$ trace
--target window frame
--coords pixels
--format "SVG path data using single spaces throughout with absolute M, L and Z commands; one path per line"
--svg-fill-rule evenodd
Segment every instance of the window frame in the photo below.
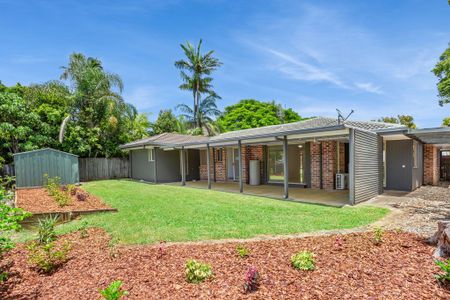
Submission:
M 148 162 L 154 162 L 155 160 L 155 149 L 153 148 L 149 149 L 148 148 L 147 154 L 148 158 Z

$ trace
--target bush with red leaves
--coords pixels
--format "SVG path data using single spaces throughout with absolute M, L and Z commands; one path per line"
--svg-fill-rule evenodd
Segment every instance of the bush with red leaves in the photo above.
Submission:
M 89 196 L 85 193 L 77 193 L 76 196 L 78 201 L 85 201 L 88 197 Z
M 257 290 L 259 285 L 259 273 L 255 266 L 250 266 L 245 275 L 244 290 L 245 293 L 248 293 Z

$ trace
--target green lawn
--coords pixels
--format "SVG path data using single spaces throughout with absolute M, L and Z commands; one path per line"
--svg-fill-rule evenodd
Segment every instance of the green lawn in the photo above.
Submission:
M 118 209 L 118 213 L 105 213 L 82 217 L 89 222 L 89 226 L 103 227 L 114 237 L 118 238 L 122 243 L 135 244 L 154 243 L 162 240 L 169 241 L 187 241 L 232 238 L 247 238 L 259 235 L 266 235 L 287 234 L 332 229 L 357 227 L 371 223 L 387 214 L 388 210 L 382 208 L 366 206 L 341 208 L 290 202 L 253 196 L 235 194 L 215 191 L 164 185 L 155 185 L 123 180 L 109 180 L 86 183 L 82 187 L 91 193 L 101 197 L 105 202 Z M 80 226 L 80 221 L 74 221 L 62 225 L 57 229 L 60 233 L 74 230 Z

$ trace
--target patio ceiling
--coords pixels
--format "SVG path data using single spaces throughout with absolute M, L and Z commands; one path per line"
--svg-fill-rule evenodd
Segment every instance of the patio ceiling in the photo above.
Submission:
M 450 128 L 432 128 L 428 129 L 420 129 L 410 130 L 406 135 L 419 140 L 426 144 L 433 144 L 445 147 L 450 145 Z

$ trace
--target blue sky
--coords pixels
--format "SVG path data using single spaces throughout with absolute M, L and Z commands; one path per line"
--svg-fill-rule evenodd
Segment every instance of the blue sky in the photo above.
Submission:
M 446 0 L 374 1 L 175 1 L 40 1 L 0 0 L 0 80 L 7 85 L 37 83 L 58 78 L 71 53 L 78 52 L 101 59 L 106 69 L 122 76 L 125 85 L 124 98 L 137 106 L 141 112 L 152 112 L 154 118 L 161 108 L 173 108 L 180 103 L 192 104 L 191 93 L 178 90 L 180 82 L 179 73 L 173 62 L 183 56 L 179 44 L 187 41 L 196 42 L 202 37 L 205 50 L 214 49 L 223 66 L 215 74 L 215 89 L 222 98 L 218 106 L 223 107 L 245 98 L 276 101 L 293 108 L 303 116 L 335 116 L 336 107 L 346 112 L 355 109 L 354 120 L 376 119 L 384 115 L 412 114 L 420 127 L 439 126 L 443 118 L 450 116 L 450 105 L 439 107 L 437 103 L 436 79 L 430 71 L 450 41 L 450 8 Z

